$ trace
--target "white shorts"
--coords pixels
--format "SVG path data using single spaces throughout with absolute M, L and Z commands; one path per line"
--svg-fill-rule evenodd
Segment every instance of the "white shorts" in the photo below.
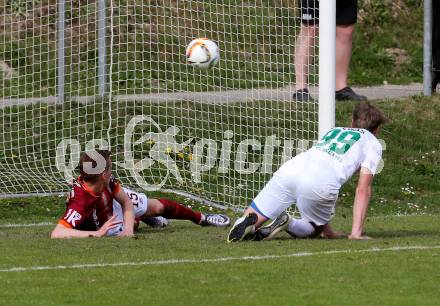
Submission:
M 135 216 L 137 218 L 142 216 L 146 213 L 148 205 L 148 201 L 147 196 L 143 193 L 138 193 L 134 191 L 127 188 L 123 187 L 124 191 L 131 200 L 132 200 L 134 208 Z M 113 199 L 113 214 L 116 215 L 116 220 L 123 221 L 123 213 L 121 204 L 117 201 Z M 120 225 L 113 229 L 107 232 L 107 236 L 115 236 L 119 234 L 119 233 L 123 231 L 123 224 L 121 223 Z
M 329 223 L 334 213 L 334 208 L 338 195 L 339 189 L 334 186 L 318 182 L 316 177 L 308 179 L 305 172 L 295 178 L 291 176 L 287 178 L 275 175 L 266 185 L 255 198 L 251 206 L 261 214 L 270 219 L 274 219 L 291 206 L 296 204 L 302 218 L 318 226 Z

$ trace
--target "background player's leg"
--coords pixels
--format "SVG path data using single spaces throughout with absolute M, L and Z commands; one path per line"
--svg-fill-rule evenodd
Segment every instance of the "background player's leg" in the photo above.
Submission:
M 296 80 L 295 89 L 297 90 L 308 89 L 308 80 L 309 66 L 311 63 L 311 58 L 310 53 L 312 46 L 314 46 L 316 31 L 318 27 L 315 25 L 306 25 L 302 24 L 296 43 L 295 54 L 295 60 L 294 60 Z
M 351 59 L 353 34 L 354 30 L 354 25 L 338 25 L 336 32 L 336 89 L 337 91 L 347 87 L 348 81 L 348 72 Z
M 352 100 L 363 101 L 368 99 L 364 96 L 356 94 L 348 85 L 348 74 L 352 51 L 353 35 L 357 18 L 357 0 L 340 0 L 336 2 L 337 7 L 336 10 L 336 24 L 337 22 L 336 32 L 336 100 L 340 101 L 343 100 Z
M 336 100 L 340 101 L 343 100 L 352 100 L 363 101 L 367 100 L 367 97 L 358 94 L 353 91 L 348 85 L 348 75 L 349 67 L 351 59 L 352 48 L 352 44 L 354 28 L 354 24 L 352 25 L 338 25 L 336 32 L 336 96 Z
M 310 53 L 315 44 L 315 37 L 317 33 L 318 25 L 319 5 L 319 1 L 315 0 L 303 0 L 298 1 L 301 14 L 301 27 L 295 43 L 295 56 L 294 61 L 296 81 L 295 86 L 296 89 L 292 99 L 299 102 L 306 102 L 313 101 L 308 90 L 308 80 L 309 66 L 313 60 Z

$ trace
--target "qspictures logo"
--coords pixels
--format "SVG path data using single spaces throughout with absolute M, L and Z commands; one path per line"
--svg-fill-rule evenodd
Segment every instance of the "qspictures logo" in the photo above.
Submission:
M 234 144 L 234 133 L 231 129 L 223 132 L 222 139 L 218 140 L 192 137 L 184 138 L 179 127 L 173 126 L 163 129 L 152 117 L 145 115 L 139 115 L 133 117 L 128 123 L 124 131 L 123 161 L 117 163 L 118 168 L 128 171 L 138 186 L 147 191 L 155 191 L 164 186 L 171 176 L 180 183 L 184 182 L 179 165 L 176 161 L 175 154 L 182 156 L 187 149 L 191 146 L 191 152 L 188 156 L 191 179 L 194 183 L 202 183 L 202 174 L 211 171 L 215 171 L 219 174 L 231 174 L 250 175 L 255 173 L 272 174 L 275 160 L 275 154 L 281 154 L 281 164 L 287 161 L 295 155 L 305 151 L 314 143 L 308 140 L 277 139 L 276 134 L 262 137 L 263 142 L 255 138 L 237 139 L 235 136 L 235 148 Z M 82 147 L 76 139 L 64 139 L 58 145 L 56 151 L 56 165 L 59 171 L 63 173 L 67 183 L 72 181 L 75 169 L 78 165 Z M 84 150 L 92 152 L 98 148 L 105 149 L 109 148 L 108 142 L 103 139 L 92 139 L 86 143 Z M 155 177 L 156 184 L 148 183 L 143 172 L 149 169 L 153 170 L 159 168 L 167 170 L 159 177 Z M 105 160 L 96 158 L 96 167 L 89 166 L 88 173 L 100 173 L 105 167 Z M 143 144 L 148 144 L 149 151 L 141 148 Z M 252 155 L 258 154 L 257 160 L 249 157 Z M 139 138 L 139 130 L 143 131 Z M 185 139 L 180 142 L 175 139 Z M 347 138 L 342 140 L 347 143 Z

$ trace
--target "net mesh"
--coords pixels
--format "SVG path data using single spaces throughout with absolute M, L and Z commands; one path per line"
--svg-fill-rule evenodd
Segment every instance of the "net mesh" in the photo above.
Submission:
M 171 189 L 181 191 L 231 207 L 239 208 L 247 205 L 280 164 L 317 137 L 317 103 L 300 103 L 292 98 L 295 80 L 294 58 L 295 46 L 300 27 L 299 10 L 297 1 L 194 1 L 148 0 L 114 1 L 69 0 L 64 3 L 65 23 L 61 22 L 60 2 L 53 0 L 0 0 L 0 181 L 0 195 L 12 195 L 60 192 L 68 189 L 67 181 L 75 175 L 79 152 L 89 148 L 108 147 L 113 151 L 114 172 L 124 185 L 137 189 Z M 218 65 L 205 71 L 186 64 L 185 49 L 189 41 L 199 37 L 209 38 L 218 44 L 221 58 Z M 311 89 L 317 84 L 316 48 L 312 47 L 310 61 L 307 65 Z M 64 62 L 63 68 L 59 66 L 61 56 Z M 64 43 L 60 34 L 63 25 Z

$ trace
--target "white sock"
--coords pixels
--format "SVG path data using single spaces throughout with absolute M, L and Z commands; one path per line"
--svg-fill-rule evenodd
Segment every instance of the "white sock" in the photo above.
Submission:
M 287 231 L 292 235 L 295 237 L 300 238 L 306 238 L 310 236 L 315 232 L 315 228 L 313 227 L 311 223 L 303 219 L 299 219 L 291 218 L 290 222 L 289 222 Z

